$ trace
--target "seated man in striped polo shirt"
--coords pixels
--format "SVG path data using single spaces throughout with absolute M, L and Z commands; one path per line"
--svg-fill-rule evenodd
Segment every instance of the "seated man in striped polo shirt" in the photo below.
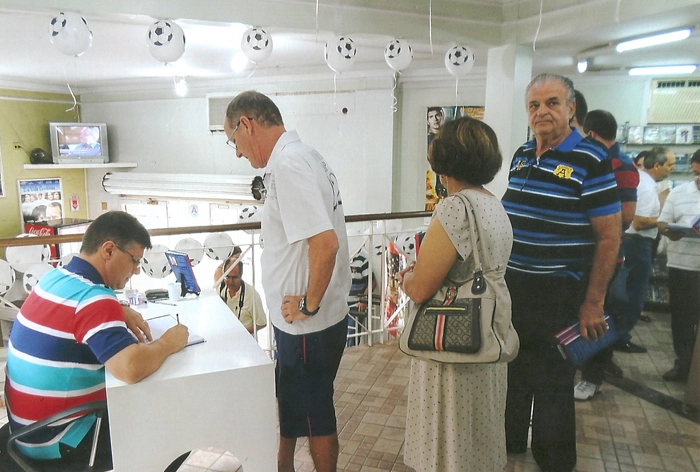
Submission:
M 134 217 L 124 212 L 114 211 L 103 214 L 91 223 L 83 238 L 80 254 L 64 267 L 55 269 L 44 276 L 23 304 L 11 331 L 8 353 L 5 391 L 9 420 L 12 431 L 60 412 L 86 403 L 106 399 L 105 368 L 116 378 L 127 383 L 135 383 L 156 371 L 170 355 L 181 350 L 186 344 L 189 332 L 183 324 L 170 329 L 158 340 L 149 344 L 142 342 L 151 338 L 148 326 L 137 312 L 120 305 L 114 290 L 124 288 L 132 275 L 140 273 L 139 264 L 144 250 L 151 247 L 150 234 Z M 89 455 L 96 415 L 88 414 L 17 443 L 20 451 L 28 457 L 41 460 L 84 461 Z M 98 453 L 110 453 L 108 428 L 102 425 Z

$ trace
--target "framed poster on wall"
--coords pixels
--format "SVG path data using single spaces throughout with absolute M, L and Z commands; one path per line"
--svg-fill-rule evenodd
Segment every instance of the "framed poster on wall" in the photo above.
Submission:
M 62 198 L 63 196 L 61 178 L 46 178 L 43 179 L 18 180 L 18 192 L 20 204 L 20 212 L 23 224 L 41 222 L 63 218 L 63 209 Z
M 445 122 L 466 116 L 483 121 L 484 111 L 484 107 L 474 106 L 431 106 L 427 108 L 426 120 L 427 122 L 427 144 L 429 148 L 434 137 Z M 426 195 L 425 210 L 430 211 L 434 210 L 435 206 L 447 196 L 447 192 L 434 172 L 429 167 L 426 171 L 426 178 L 425 191 Z

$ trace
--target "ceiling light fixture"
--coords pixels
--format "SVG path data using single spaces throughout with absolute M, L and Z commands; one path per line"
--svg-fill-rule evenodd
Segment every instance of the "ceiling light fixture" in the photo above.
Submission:
M 188 88 L 187 85 L 186 81 L 184 77 L 181 77 L 177 82 L 175 88 L 176 94 L 181 97 L 184 97 L 187 93 Z
M 577 63 L 577 68 L 578 72 L 582 74 L 583 73 L 588 69 L 588 61 L 589 60 L 585 59 L 580 61 Z
M 631 68 L 629 71 L 629 75 L 633 76 L 644 75 L 668 75 L 691 74 L 697 69 L 697 65 L 675 65 L 671 66 L 660 66 L 638 67 Z
M 653 46 L 681 40 L 688 38 L 693 31 L 693 28 L 684 28 L 684 29 L 658 34 L 621 42 L 618 43 L 615 48 L 618 53 L 635 49 Z

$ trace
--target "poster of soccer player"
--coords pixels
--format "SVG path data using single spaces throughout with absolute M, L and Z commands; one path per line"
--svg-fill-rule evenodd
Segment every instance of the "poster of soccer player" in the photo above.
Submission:
M 484 107 L 472 106 L 431 106 L 427 108 L 426 120 L 427 122 L 427 146 L 429 147 L 440 128 L 444 123 L 464 116 L 468 116 L 482 121 L 484 113 Z M 448 194 L 433 171 L 428 168 L 426 172 L 426 197 L 425 210 L 430 211 L 434 210 L 436 204 L 443 200 Z

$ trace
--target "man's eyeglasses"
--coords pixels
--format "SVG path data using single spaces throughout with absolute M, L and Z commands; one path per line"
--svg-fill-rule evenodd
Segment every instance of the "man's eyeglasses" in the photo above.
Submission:
M 227 136 L 227 139 L 226 144 L 235 150 L 237 149 L 237 148 L 236 144 L 233 138 L 240 125 L 240 117 L 239 120 L 237 124 L 230 135 L 231 136 Z M 251 121 L 255 118 L 247 117 Z
M 115 247 L 121 251 L 125 253 L 130 256 L 133 264 L 138 266 L 141 262 L 141 259 L 134 256 L 128 251 L 124 249 L 118 245 L 115 244 Z

